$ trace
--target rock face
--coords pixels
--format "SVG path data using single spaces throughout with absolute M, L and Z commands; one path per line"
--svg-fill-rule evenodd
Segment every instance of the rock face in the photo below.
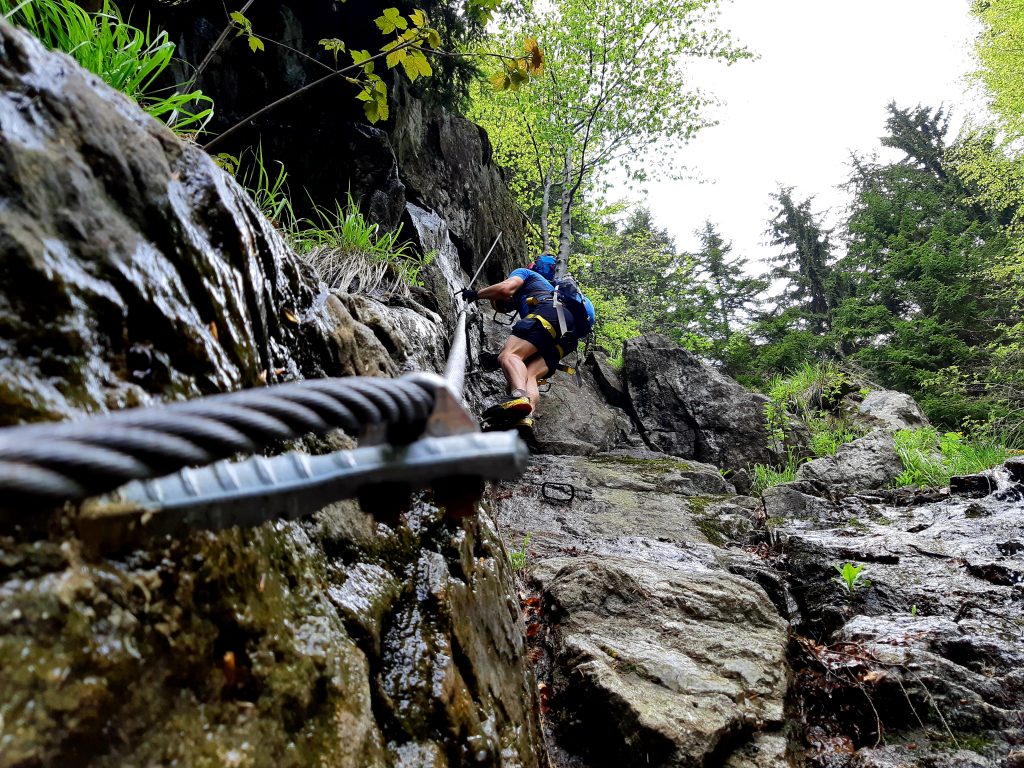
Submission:
M 493 164 L 491 143 L 484 130 L 466 119 L 430 109 L 412 97 L 403 85 L 395 88 L 397 118 L 391 132 L 391 142 L 395 149 L 408 200 L 434 211 L 447 222 L 452 239 L 460 253 L 462 266 L 470 275 L 476 271 L 498 234 L 502 235 L 480 280 L 483 285 L 503 279 L 514 267 L 523 266 L 533 260 L 526 252 L 523 218 L 509 192 L 499 169 Z
M 1022 614 L 1019 590 L 1024 580 L 1024 543 L 1020 543 L 1021 492 L 1006 487 L 1008 472 L 993 480 L 993 486 L 1004 488 L 980 500 L 951 497 L 937 501 L 893 491 L 860 494 L 831 503 L 789 490 L 772 494 L 773 533 L 787 558 L 797 631 L 812 638 L 794 660 L 797 672 L 795 693 L 808 717 L 806 734 L 814 766 L 1004 766 L 1002 760 L 1023 736 L 1019 717 L 1024 701 L 1020 670 L 1024 659 L 1018 637 Z M 835 566 L 845 563 L 862 564 L 865 583 L 850 592 L 837 581 Z M 875 744 L 880 731 L 886 744 Z M 837 751 L 852 755 L 838 760 Z
M 766 568 L 756 555 L 723 546 L 749 541 L 758 523 L 757 501 L 737 495 L 714 467 L 636 451 L 587 457 L 545 456 L 522 483 L 502 485 L 492 496 L 492 504 L 510 547 L 518 548 L 527 535 L 528 580 L 538 594 L 533 639 L 545 691 L 549 691 L 548 746 L 554 766 L 633 765 L 693 766 L 711 764 L 746 765 L 744 755 L 757 755 L 759 766 L 783 768 L 787 764 L 777 739 L 787 684 L 786 626 L 756 576 Z M 570 502 L 556 483 L 573 487 L 576 495 Z
M 65 56 L 47 54 L 37 43 L 5 26 L 0 29 L 0 121 L 5 139 L 0 145 L 0 262 L 8 287 L 0 296 L 0 351 L 5 361 L 0 372 L 1 423 L 62 418 L 75 414 L 147 403 L 155 398 L 187 397 L 257 385 L 263 380 L 352 372 L 351 357 L 364 357 L 363 370 L 374 368 L 355 339 L 330 335 L 341 308 L 329 307 L 306 268 L 286 252 L 276 232 L 256 210 L 246 194 L 200 150 L 182 143 L 128 100 L 102 85 Z M 387 370 L 387 354 L 376 359 Z
M 234 154 L 260 145 L 265 158 L 283 164 L 299 215 L 312 215 L 311 202 L 330 209 L 351 194 L 365 214 L 389 232 L 402 224 L 404 236 L 415 236 L 405 209 L 408 202 L 433 211 L 447 221 L 462 264 L 471 275 L 500 231 L 503 235 L 484 279 L 493 280 L 530 261 L 526 252 L 524 221 L 491 157 L 490 143 L 482 130 L 468 121 L 430 106 L 412 94 L 403 76 L 392 77 L 385 69 L 390 91 L 390 118 L 373 126 L 366 125 L 357 89 L 340 78 L 322 84 L 298 99 L 271 111 L 212 150 Z M 321 78 L 335 63 L 318 41 L 332 37 L 364 46 L 379 32 L 374 22 L 381 7 L 364 3 L 308 0 L 300 5 L 284 3 L 255 4 L 245 11 L 255 30 L 267 39 L 287 43 L 253 55 L 242 36 L 225 39 L 196 83 L 217 105 L 210 131 L 217 134 L 271 103 Z M 165 0 L 140 0 L 132 4 L 139 19 L 149 17 L 178 44 L 178 54 L 189 63 L 181 79 L 191 76 L 229 21 L 222 6 L 205 3 L 169 3 Z M 399 0 L 392 4 L 407 15 L 417 4 Z
M 759 463 L 773 463 L 779 460 L 782 452 L 769 448 L 770 440 L 764 414 L 765 396 L 754 393 L 702 363 L 696 356 L 663 337 L 654 335 L 630 340 L 626 342 L 624 377 L 634 410 L 642 429 L 643 438 L 652 448 L 678 456 L 737 470 Z
M 550 614 L 549 636 L 555 667 L 553 686 L 559 693 L 557 708 L 570 710 L 562 735 L 563 743 L 574 744 L 596 764 L 697 766 L 719 759 L 735 750 L 734 736 L 781 724 L 786 683 L 786 626 L 757 585 L 722 571 L 678 570 L 633 559 L 586 556 L 542 561 L 532 569 L 532 577 L 543 594 L 545 610 Z
M 820 492 L 838 495 L 849 495 L 858 491 L 879 489 L 889 486 L 902 471 L 902 463 L 896 451 L 893 436 L 882 430 L 876 430 L 868 435 L 839 447 L 835 455 L 814 460 L 801 465 L 796 474 L 796 481 L 809 484 Z
M 68 514 L 38 509 L 11 511 L 13 519 L 50 522 L 49 532 L 0 521 L 0 764 L 5 766 L 154 765 L 312 766 L 538 766 L 543 762 L 533 680 L 524 662 L 526 649 L 507 557 L 487 516 L 453 521 L 427 495 L 387 526 L 347 503 L 333 505 L 311 520 L 153 541 L 131 553 L 99 551 L 72 536 Z M 376 375 L 437 366 L 447 351 L 441 315 L 408 298 L 329 295 L 284 245 L 241 190 L 199 150 L 185 145 L 119 95 L 0 21 L 0 263 L 8 278 L 0 289 L 0 381 L 6 422 L 53 418 L 326 373 Z M 365 499 L 370 512 L 384 507 L 380 492 Z
M 845 411 L 853 422 L 872 429 L 879 428 L 891 431 L 926 427 L 931 424 L 915 401 L 907 394 L 890 390 L 876 389 L 869 392 L 861 402 L 848 401 Z
M 242 765 L 387 767 L 394 766 L 538 765 L 541 744 L 532 714 L 534 688 L 521 663 L 525 642 L 516 623 L 507 560 L 488 520 L 452 526 L 432 504 L 418 505 L 404 525 L 387 529 L 351 505 L 342 503 L 309 522 L 267 525 L 255 531 L 198 534 L 119 559 L 93 560 L 75 543 L 19 543 L 3 538 L 4 566 L 0 585 L 0 705 L 4 765 Z

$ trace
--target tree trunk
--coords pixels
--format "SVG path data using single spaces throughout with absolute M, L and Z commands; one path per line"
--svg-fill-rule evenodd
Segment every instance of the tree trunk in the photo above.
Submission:
M 551 253 L 551 246 L 549 220 L 551 187 L 553 182 L 554 167 L 552 162 L 548 167 L 544 175 L 543 182 L 543 192 L 540 222 L 542 241 L 542 253 Z
M 572 164 L 572 151 L 570 147 L 566 152 L 563 174 L 563 183 L 561 197 L 561 211 L 559 233 L 559 250 L 556 276 L 560 277 L 568 271 L 568 262 L 571 240 Z

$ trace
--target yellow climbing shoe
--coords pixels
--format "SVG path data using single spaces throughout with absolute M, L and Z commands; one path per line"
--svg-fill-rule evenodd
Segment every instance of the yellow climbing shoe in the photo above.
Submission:
M 532 416 L 527 416 L 522 419 L 513 426 L 521 439 L 525 442 L 532 452 L 538 452 L 539 446 L 535 433 L 535 418 Z
M 493 422 L 507 422 L 510 426 L 520 419 L 529 416 L 533 409 L 529 398 L 525 396 L 519 396 L 487 408 L 482 414 L 482 419 Z

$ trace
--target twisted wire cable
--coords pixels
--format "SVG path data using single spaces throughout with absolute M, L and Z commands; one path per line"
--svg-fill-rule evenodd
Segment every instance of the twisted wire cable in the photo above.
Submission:
M 0 430 L 0 506 L 11 507 L 30 501 L 51 502 L 76 501 L 113 490 L 127 482 L 164 476 L 188 466 L 208 464 L 238 453 L 255 453 L 273 443 L 311 433 L 321 435 L 338 428 L 350 433 L 373 427 L 386 428 L 391 443 L 407 443 L 420 435 L 435 405 L 436 386 L 417 378 L 395 379 L 348 377 L 305 381 L 203 398 L 193 401 L 128 410 L 72 422 L 13 427 Z

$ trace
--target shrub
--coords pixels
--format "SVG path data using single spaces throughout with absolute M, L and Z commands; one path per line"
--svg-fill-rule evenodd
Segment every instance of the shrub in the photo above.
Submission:
M 1010 454 L 1006 447 L 993 440 L 985 439 L 970 439 L 958 432 L 939 433 L 934 427 L 898 431 L 894 434 L 897 450 L 905 470 L 893 481 L 896 487 L 915 485 L 923 487 L 943 487 L 948 485 L 951 477 L 976 473 L 1000 464 L 1008 458 Z
M 212 100 L 198 91 L 179 93 L 173 89 L 155 89 L 154 82 L 171 62 L 176 48 L 165 32 L 153 33 L 135 27 L 124 20 L 115 5 L 106 0 L 98 12 L 92 14 L 70 0 L 27 0 L 17 3 L 12 0 L 0 0 L 0 11 L 7 21 L 35 35 L 47 48 L 68 53 L 84 68 L 100 77 L 109 85 L 132 98 L 153 117 L 161 120 L 178 133 L 200 131 L 212 114 Z

